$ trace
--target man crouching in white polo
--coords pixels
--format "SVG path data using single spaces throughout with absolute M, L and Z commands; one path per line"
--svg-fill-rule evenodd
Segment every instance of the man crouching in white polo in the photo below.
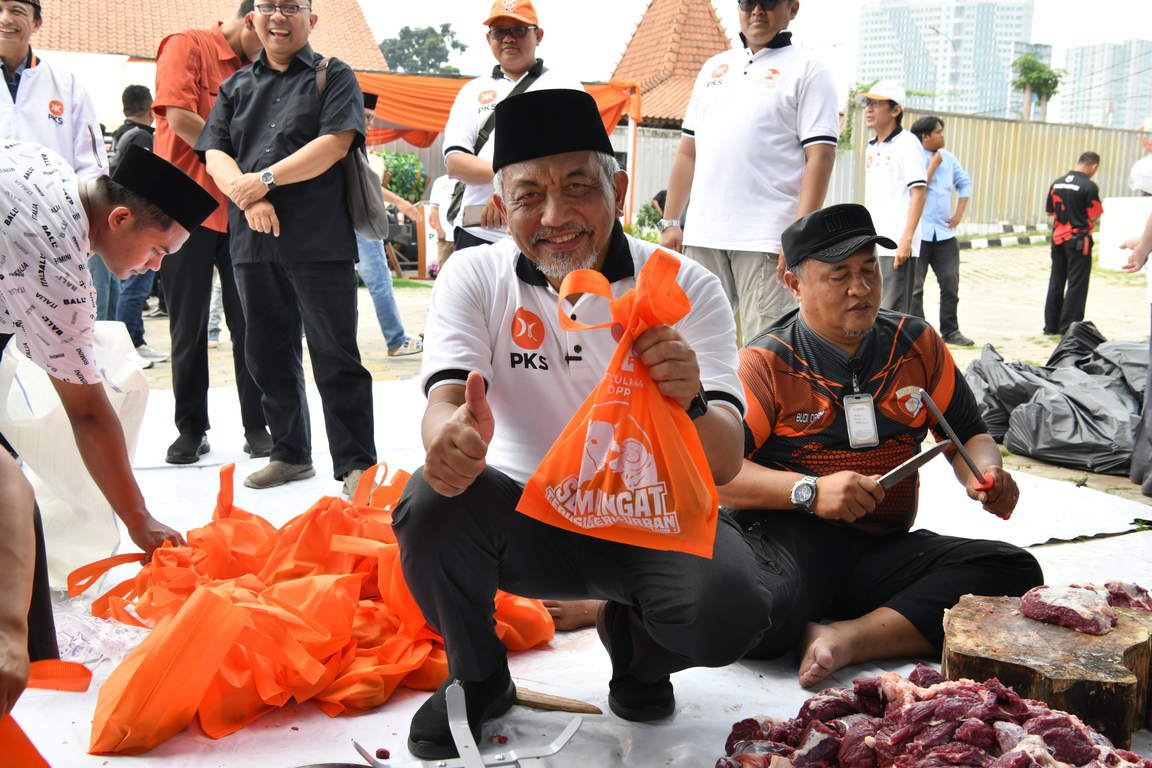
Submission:
M 616 715 L 639 722 L 670 716 L 676 707 L 669 674 L 695 666 L 720 667 L 739 659 L 767 630 L 772 598 L 761 588 L 755 554 L 728 516 L 720 515 L 712 559 L 615 543 L 551 527 L 515 511 L 525 485 L 557 437 L 604 376 L 617 344 L 610 329 L 568 333 L 559 328 L 559 286 L 568 272 L 594 268 L 607 278 L 617 298 L 636 286 L 636 276 L 658 246 L 625 236 L 618 221 L 629 179 L 619 168 L 593 98 L 573 90 L 543 90 L 513 97 L 498 105 L 495 156 L 497 201 L 513 239 L 469 250 L 464 258 L 454 258 L 439 277 L 431 298 L 422 379 L 429 402 L 422 424 L 427 463 L 410 480 L 393 518 L 405 577 L 425 617 L 444 637 L 451 678 L 416 712 L 408 746 L 419 758 L 440 759 L 457 755 L 447 724 L 446 687 L 455 679 L 464 684 L 470 725 L 477 735 L 483 722 L 507 712 L 515 697 L 504 645 L 495 633 L 494 600 L 497 589 L 528 597 L 605 600 L 596 622 L 613 664 L 609 703 Z M 664 394 L 693 416 L 712 476 L 719 486 L 734 478 L 742 462 L 744 396 L 739 377 L 735 325 L 719 280 L 700 265 L 684 259 L 676 279 L 691 301 L 692 311 L 674 326 L 656 326 L 639 337 L 633 350 Z M 607 322 L 606 301 L 586 294 L 562 310 L 584 324 Z

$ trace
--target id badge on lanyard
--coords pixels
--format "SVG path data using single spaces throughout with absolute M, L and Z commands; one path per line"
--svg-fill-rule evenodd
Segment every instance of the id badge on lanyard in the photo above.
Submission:
M 857 449 L 875 447 L 879 445 L 879 437 L 873 396 L 869 394 L 860 394 L 857 375 L 863 368 L 863 361 L 855 357 L 848 363 L 853 373 L 853 384 L 854 394 L 845 396 L 843 400 L 851 449 Z

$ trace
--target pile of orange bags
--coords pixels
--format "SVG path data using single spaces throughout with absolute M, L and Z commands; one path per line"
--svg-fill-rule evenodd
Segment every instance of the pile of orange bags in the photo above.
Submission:
M 435 691 L 449 674 L 442 640 L 423 618 L 403 579 L 390 513 L 410 475 L 399 471 L 390 484 L 371 490 L 375 469 L 365 473 L 353 503 L 327 496 L 278 530 L 262 518 L 233 506 L 233 465 L 221 469 L 221 489 L 211 523 L 188 533 L 186 547 L 163 547 L 135 578 L 119 584 L 92 604 L 93 615 L 143 627 L 141 620 L 158 622 L 143 643 L 115 670 L 99 692 L 89 750 L 91 754 L 137 754 L 148 751 L 182 730 L 197 715 L 204 732 L 216 739 L 230 734 L 291 700 L 313 701 L 330 716 L 365 711 L 384 703 L 398 686 Z M 511 650 L 524 650 L 549 641 L 555 632 L 551 617 L 539 602 L 500 593 L 496 596 L 497 633 Z M 70 594 L 79 594 L 111 567 L 143 558 L 127 554 L 87 566 L 69 575 Z

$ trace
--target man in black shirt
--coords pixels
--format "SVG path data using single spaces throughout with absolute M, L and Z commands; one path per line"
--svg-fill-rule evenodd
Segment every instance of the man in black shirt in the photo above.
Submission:
M 1045 309 L 1045 333 L 1051 335 L 1064 335 L 1072 323 L 1083 320 L 1089 285 L 1091 267 L 1092 231 L 1103 211 L 1098 188 L 1091 179 L 1097 173 L 1100 157 L 1096 152 L 1084 152 L 1074 169 L 1051 184 L 1045 209 L 1052 220 L 1052 267 Z
M 263 394 L 263 405 L 274 444 L 269 465 L 244 480 L 247 487 L 265 488 L 313 476 L 310 427 L 302 363 L 301 330 L 306 331 L 315 380 L 322 398 L 335 478 L 344 481 L 345 494 L 351 495 L 363 470 L 375 464 L 371 377 L 361 363 L 357 342 L 357 248 L 345 193 L 342 158 L 364 143 L 366 128 L 362 93 L 350 68 L 338 60 L 329 61 L 323 98 L 318 93 L 316 71 L 323 59 L 307 42 L 317 18 L 310 6 L 293 0 L 259 1 L 245 23 L 253 26 L 264 48 L 253 64 L 226 79 L 195 148 L 220 189 L 228 195 L 232 261 L 246 319 L 246 356 L 253 378 Z
M 773 598 L 772 626 L 750 658 L 775 658 L 798 644 L 801 652 L 800 683 L 808 687 L 845 665 L 881 658 L 939 654 L 943 640 L 942 617 L 965 593 L 1018 596 L 1042 582 L 1042 572 L 1031 554 L 1005 543 L 948 537 L 912 528 L 918 507 L 919 480 L 915 473 L 884 490 L 879 478 L 916 454 L 931 428 L 939 442 L 942 433 L 918 392 L 923 388 L 942 411 L 992 487 L 978 490 L 972 472 L 957 452 L 946 453 L 966 494 L 996 516 L 1010 516 L 1020 493 L 980 417 L 974 397 L 941 337 L 925 320 L 879 309 L 884 286 L 874 246 L 895 247 L 894 241 L 876 235 L 868 210 L 858 205 L 836 205 L 801 218 L 783 233 L 787 285 L 801 304 L 741 350 L 739 372 L 747 396 L 745 460 L 737 479 L 718 489 L 722 506 L 730 508 L 761 557 L 761 581 Z

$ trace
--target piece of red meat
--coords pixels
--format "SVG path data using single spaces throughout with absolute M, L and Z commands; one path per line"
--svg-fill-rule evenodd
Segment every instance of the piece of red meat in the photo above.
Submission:
M 876 718 L 867 717 L 852 724 L 841 741 L 837 756 L 841 768 L 877 768 L 877 756 L 874 747 L 876 733 L 882 721 Z
M 830 766 L 834 763 L 842 740 L 835 731 L 820 721 L 814 720 L 809 722 L 801 737 L 799 746 L 790 758 L 796 768 L 814 768 L 818 766 Z
M 853 691 L 843 688 L 826 689 L 808 700 L 800 709 L 797 718 L 805 723 L 810 720 L 817 720 L 825 722 L 848 715 L 860 712 L 859 699 Z
M 725 754 L 731 756 L 733 752 L 733 745 L 740 741 L 765 739 L 769 738 L 768 732 L 775 723 L 771 718 L 748 718 L 734 724 L 725 744 Z
M 1038 765 L 1033 757 L 1026 751 L 1022 749 L 1015 749 L 1004 754 L 999 758 L 993 762 L 989 768 L 1031 768 Z
M 795 748 L 799 747 L 801 737 L 804 731 L 804 724 L 794 719 L 792 719 L 774 724 L 769 733 L 765 734 L 767 739 L 778 743 L 786 744 Z
M 1104 596 L 1090 586 L 1069 585 L 1065 586 L 1041 586 L 1031 589 L 1021 598 L 1020 609 L 1025 616 L 1043 622 L 1072 628 L 1087 634 L 1098 635 L 1110 632 L 1115 624 L 1116 616 Z
M 927 688 L 933 685 L 945 682 L 947 678 L 939 672 L 919 663 L 916 668 L 908 676 L 909 681 L 922 688 Z
M 1047 716 L 1031 719 L 1023 725 L 1026 733 L 1040 736 L 1057 761 L 1076 766 L 1084 766 L 1098 755 L 1098 746 L 1094 744 L 1090 732 L 1083 724 L 1064 713 L 1055 713 Z
M 882 690 L 882 678 L 878 676 L 859 678 L 853 681 L 855 694 L 859 703 L 861 712 L 874 717 L 883 717 L 885 706 Z
M 956 731 L 954 737 L 958 741 L 965 742 L 986 751 L 998 746 L 997 733 L 993 726 L 987 724 L 980 720 L 972 718 L 964 721 Z
M 796 750 L 786 745 L 764 740 L 741 741 L 735 744 L 731 757 L 736 758 L 742 755 L 764 755 L 768 756 L 777 755 L 784 757 L 790 757 Z
M 904 752 L 905 744 L 898 742 L 893 742 L 892 735 L 899 727 L 895 722 L 890 724 L 884 723 L 877 731 L 875 738 L 875 749 L 878 765 L 883 767 L 892 765 L 896 757 Z
M 965 691 L 963 692 L 937 698 L 938 704 L 935 714 L 940 719 L 956 722 L 973 717 L 972 713 L 977 711 L 981 714 L 989 709 L 983 698 L 971 692 Z
M 1116 581 L 1109 581 L 1104 585 L 1108 593 L 1108 602 L 1114 608 L 1128 608 L 1152 612 L 1152 596 L 1149 591 L 1136 584 Z
M 715 768 L 742 768 L 740 763 L 728 757 L 722 757 L 716 762 Z
M 1024 729 L 1019 724 L 1009 721 L 997 721 L 993 725 L 998 745 L 1002 753 L 1007 753 L 1015 749 L 1022 739 L 1027 735 Z
M 908 742 L 918 734 L 925 729 L 927 722 L 933 718 L 940 703 L 940 699 L 931 699 L 926 701 L 912 703 L 902 709 L 898 727 L 890 737 L 893 743 Z
M 918 765 L 922 768 L 933 768 L 937 766 L 971 766 L 975 768 L 983 768 L 993 761 L 981 750 L 969 744 L 954 741 L 950 743 L 931 749 Z
M 914 742 L 908 746 L 910 751 L 913 746 L 919 745 L 922 752 L 928 749 L 945 744 L 953 740 L 955 733 L 959 727 L 960 723 L 947 721 L 937 722 L 932 721 L 916 737 Z

